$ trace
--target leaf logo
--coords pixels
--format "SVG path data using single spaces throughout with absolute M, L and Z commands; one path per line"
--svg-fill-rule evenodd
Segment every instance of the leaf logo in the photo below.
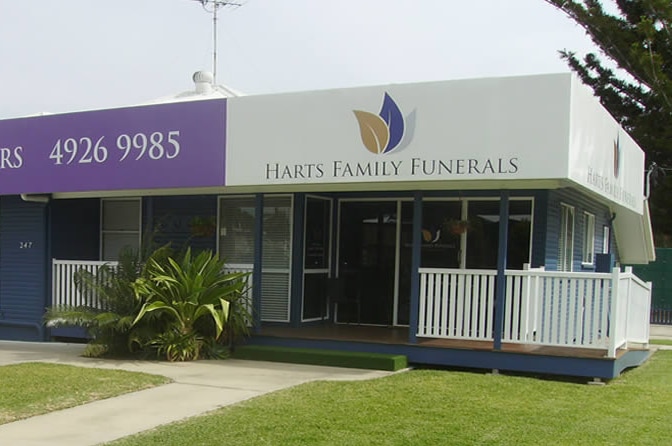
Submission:
M 620 172 L 621 156 L 620 137 L 616 137 L 618 138 L 614 141 L 613 150 L 614 173 L 615 178 L 618 178 Z
M 614 177 L 618 178 L 618 174 L 621 173 L 621 144 L 620 137 L 617 137 L 615 142 L 614 140 Z
M 386 91 L 380 113 L 376 115 L 367 111 L 353 110 L 359 125 L 362 141 L 367 150 L 374 154 L 386 154 L 404 149 L 409 144 L 413 137 L 415 122 L 415 109 L 405 118 L 402 114 L 401 110 L 391 96 Z

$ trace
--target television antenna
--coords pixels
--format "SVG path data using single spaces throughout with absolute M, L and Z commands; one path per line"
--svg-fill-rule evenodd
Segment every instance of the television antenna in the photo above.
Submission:
M 201 4 L 204 10 L 213 15 L 213 70 L 212 68 L 213 76 L 213 81 L 216 85 L 217 59 L 217 23 L 219 10 L 225 7 L 237 7 L 242 6 L 242 0 L 237 2 L 229 0 L 193 0 Z

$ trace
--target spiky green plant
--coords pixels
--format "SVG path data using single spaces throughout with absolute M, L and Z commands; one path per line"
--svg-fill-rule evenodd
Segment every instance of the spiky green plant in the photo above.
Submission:
M 202 345 L 208 334 L 198 330 L 197 322 L 205 320 L 214 326 L 214 340 L 219 340 L 228 325 L 231 303 L 239 300 L 245 290 L 247 273 L 227 273 L 224 269 L 224 262 L 210 251 L 204 251 L 193 257 L 189 248 L 178 259 L 168 258 L 166 262 L 160 262 L 150 259 L 147 264 L 148 275 L 139 278 L 135 281 L 134 288 L 138 301 L 143 303 L 134 321 L 134 326 L 142 322 L 152 314 L 158 314 L 164 317 L 168 324 L 166 330 L 154 337 L 151 341 L 170 360 L 198 359 Z
M 74 281 L 77 288 L 86 295 L 95 296 L 95 301 L 86 306 L 72 306 L 62 305 L 48 308 L 44 318 L 48 327 L 69 326 L 85 327 L 91 340 L 84 354 L 91 356 L 126 356 L 144 349 L 148 341 L 162 323 L 159 319 L 135 325 L 133 323 L 142 305 L 136 298 L 133 286 L 136 280 L 147 274 L 145 259 L 158 263 L 163 263 L 170 253 L 170 248 L 166 245 L 153 251 L 145 258 L 142 251 L 138 252 L 130 249 L 123 249 L 120 253 L 117 265 L 109 264 L 103 265 L 94 273 L 81 269 L 74 274 Z

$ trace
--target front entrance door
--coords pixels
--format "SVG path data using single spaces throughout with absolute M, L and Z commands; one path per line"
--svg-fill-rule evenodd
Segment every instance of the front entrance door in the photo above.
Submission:
M 398 201 L 342 201 L 340 206 L 339 247 L 338 276 L 344 280 L 345 291 L 353 299 L 359 299 L 359 310 L 354 303 L 338 309 L 337 322 L 360 322 L 364 324 L 387 325 L 399 325 L 408 324 L 410 289 L 412 206 L 404 206 Z

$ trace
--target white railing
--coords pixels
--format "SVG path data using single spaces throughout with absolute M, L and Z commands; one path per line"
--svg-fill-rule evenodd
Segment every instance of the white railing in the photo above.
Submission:
M 76 306 L 99 307 L 98 297 L 94 291 L 90 289 L 83 290 L 76 286 L 75 281 L 75 274 L 81 270 L 88 272 L 95 277 L 102 265 L 107 265 L 111 267 L 116 267 L 117 262 L 94 261 L 72 260 L 63 260 L 53 259 L 52 264 L 52 306 Z
M 227 263 L 224 267 L 227 273 L 249 273 L 249 276 L 247 278 L 247 285 L 244 296 L 246 300 L 251 307 L 252 303 L 252 287 L 253 279 L 252 275 L 254 267 L 252 264 L 231 264 Z
M 254 267 L 254 264 L 236 264 L 228 263 L 224 265 L 224 270 L 228 273 L 249 273 L 249 276 L 247 276 L 247 285 L 243 294 L 244 301 L 246 306 L 246 309 L 249 315 L 253 315 L 253 306 L 252 287 L 253 279 L 252 275 Z M 254 322 L 254 317 L 252 317 L 252 320 L 248 320 L 247 323 L 248 326 L 252 326 Z
M 492 340 L 494 311 L 495 281 L 496 271 L 488 270 L 452 270 L 421 268 L 420 273 L 420 291 L 418 336 L 423 337 L 481 340 Z
M 612 305 L 612 314 L 614 314 L 614 329 L 609 348 L 609 355 L 614 356 L 617 349 L 629 343 L 647 344 L 649 340 L 649 330 L 651 283 L 642 281 L 632 273 L 632 267 L 626 267 L 624 272 L 614 277 L 615 289 L 614 293 L 617 297 Z
M 612 273 L 579 273 L 548 271 L 541 269 L 530 269 L 521 271 L 506 271 L 506 297 L 504 313 L 504 328 L 502 341 L 507 342 L 559 346 L 566 346 L 607 349 L 608 345 L 609 310 L 611 301 L 611 287 Z
M 98 307 L 99 303 L 98 299 L 94 291 L 89 289 L 84 290 L 77 286 L 75 280 L 75 274 L 79 271 L 85 271 L 95 277 L 99 270 L 103 265 L 107 265 L 113 268 L 117 266 L 118 262 L 107 261 L 63 260 L 53 259 L 52 264 L 52 306 L 71 306 L 75 307 L 79 306 Z M 225 264 L 225 271 L 229 273 L 244 272 L 252 272 L 254 265 L 242 264 Z M 251 289 L 252 280 L 251 275 L 247 278 L 248 282 L 245 297 L 251 311 L 252 302 Z
M 648 343 L 649 320 L 651 285 L 638 279 L 629 267 L 623 272 L 615 268 L 612 273 L 584 273 L 547 271 L 540 269 L 506 270 L 502 342 L 532 344 L 551 346 L 607 349 L 608 357 L 615 357 L 616 350 L 630 343 Z M 495 286 L 496 271 L 422 268 L 420 272 L 420 291 L 418 336 L 449 339 L 492 340 L 494 331 Z

